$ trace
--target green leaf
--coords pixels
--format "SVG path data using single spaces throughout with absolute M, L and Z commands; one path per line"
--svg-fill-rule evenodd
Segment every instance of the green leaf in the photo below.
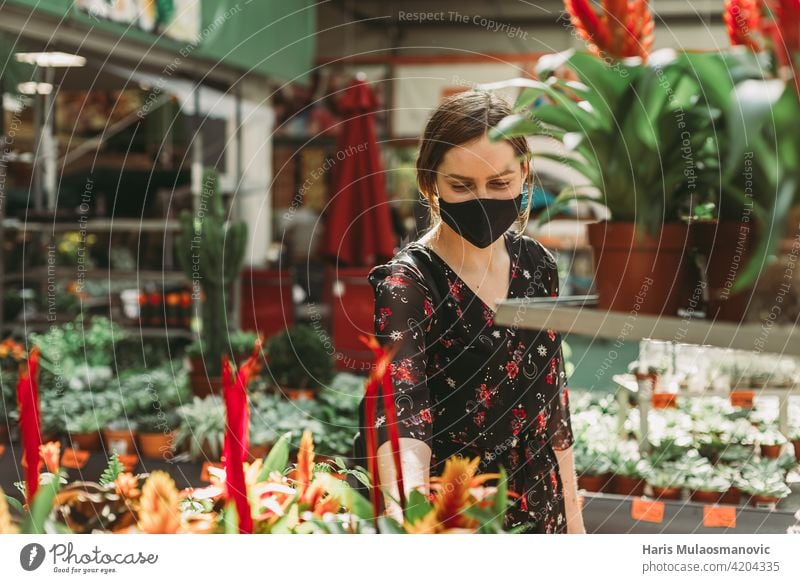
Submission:
M 99 479 L 99 484 L 104 487 L 115 482 L 118 476 L 125 471 L 123 464 L 120 462 L 118 453 L 114 453 L 109 459 L 106 469 L 104 470 Z
M 288 464 L 291 432 L 285 432 L 278 440 L 270 450 L 265 460 L 257 481 L 266 481 L 272 471 L 277 471 L 282 473 Z
M 378 532 L 384 534 L 407 534 L 403 527 L 395 520 L 388 516 L 383 515 L 378 518 Z
M 408 496 L 407 505 L 404 514 L 405 518 L 408 522 L 413 524 L 428 514 L 432 508 L 431 504 L 423 493 L 417 490 L 412 490 Z
M 55 475 L 52 480 L 48 483 L 40 485 L 31 505 L 31 510 L 22 523 L 21 530 L 22 534 L 44 534 L 45 530 L 45 523 L 53 508 L 54 499 L 60 488 L 60 476 Z
M 239 534 L 238 516 L 235 505 L 235 504 L 232 500 L 225 504 L 222 516 L 222 521 L 225 534 Z
M 4 495 L 7 501 L 8 505 L 15 509 L 20 515 L 24 514 L 24 507 L 22 503 L 17 499 L 5 493 Z

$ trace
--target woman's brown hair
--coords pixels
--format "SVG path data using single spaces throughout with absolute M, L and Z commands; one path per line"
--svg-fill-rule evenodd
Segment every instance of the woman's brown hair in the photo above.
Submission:
M 446 152 L 452 148 L 483 136 L 487 131 L 513 112 L 510 106 L 504 99 L 489 91 L 469 90 L 455 94 L 443 101 L 430 116 L 425 128 L 416 162 L 417 186 L 428 202 L 429 210 L 429 227 L 433 227 L 440 219 L 440 213 L 436 185 L 437 169 L 441 163 Z M 526 180 L 529 203 L 517 220 L 518 234 L 524 233 L 530 213 L 530 204 L 533 193 L 533 174 L 529 165 L 532 153 L 524 136 L 518 136 L 505 139 L 513 148 L 520 162 L 528 165 L 528 172 Z

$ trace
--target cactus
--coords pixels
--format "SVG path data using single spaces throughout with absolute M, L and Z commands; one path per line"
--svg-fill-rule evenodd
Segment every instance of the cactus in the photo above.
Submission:
M 200 346 L 208 375 L 212 377 L 221 375 L 221 359 L 228 341 L 227 303 L 226 298 L 227 288 L 239 273 L 243 263 L 248 232 L 246 222 L 227 222 L 219 184 L 219 180 L 215 170 L 207 168 L 203 175 L 201 199 L 196 215 L 184 210 L 180 217 L 182 229 L 177 240 L 177 255 L 180 265 L 192 282 L 194 292 L 198 284 L 202 290 L 205 298 L 202 307 L 202 325 L 200 333 Z

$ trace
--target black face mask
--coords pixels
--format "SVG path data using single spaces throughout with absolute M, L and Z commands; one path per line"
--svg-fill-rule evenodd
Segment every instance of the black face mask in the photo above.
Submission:
M 457 203 L 449 203 L 439 197 L 440 214 L 443 221 L 468 241 L 477 247 L 482 248 L 487 247 L 498 238 L 504 234 L 519 216 L 524 193 L 520 193 L 515 199 L 500 199 L 476 198 Z

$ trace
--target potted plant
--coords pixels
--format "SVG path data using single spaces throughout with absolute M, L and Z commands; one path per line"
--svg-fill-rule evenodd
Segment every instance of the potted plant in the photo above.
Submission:
M 204 172 L 202 185 L 205 204 L 203 210 L 196 217 L 186 210 L 180 217 L 182 227 L 177 242 L 177 256 L 182 267 L 192 282 L 198 282 L 203 293 L 200 337 L 198 343 L 190 349 L 191 371 L 191 384 L 194 394 L 201 397 L 221 391 L 221 359 L 226 350 L 228 339 L 228 309 L 226 298 L 229 294 L 228 288 L 239 273 L 243 262 L 248 233 L 245 221 L 230 222 L 227 217 L 216 171 L 208 169 Z
M 575 467 L 578 479 L 578 487 L 589 492 L 601 492 L 606 487 L 611 478 L 611 463 L 607 452 L 599 448 L 589 445 L 584 442 L 579 442 L 573 447 L 575 462 Z
M 103 419 L 99 417 L 97 412 L 93 410 L 89 410 L 75 416 L 71 416 L 67 418 L 65 426 L 68 436 L 69 441 L 75 449 L 90 451 L 96 451 L 100 449 L 101 443 L 101 428 L 104 423 Z
M 650 470 L 647 460 L 642 459 L 635 442 L 625 441 L 615 450 L 612 464 L 614 475 L 613 483 L 615 493 L 627 496 L 644 496 L 645 478 Z
M 173 411 L 164 411 L 156 413 L 150 413 L 137 418 L 139 448 L 142 456 L 149 458 L 167 458 L 171 457 L 174 443 L 180 421 L 179 415 Z
M 136 421 L 132 419 L 122 418 L 118 418 L 106 424 L 103 430 L 103 438 L 108 452 L 112 454 L 116 453 L 121 456 L 135 454 L 136 450 Z
M 673 500 L 681 500 L 684 483 L 677 467 L 675 464 L 667 462 L 658 466 L 651 466 L 651 470 L 647 476 L 647 483 L 652 490 L 654 497 L 658 499 Z
M 254 346 L 258 337 L 257 333 L 253 331 L 239 330 L 229 334 L 228 340 L 230 349 L 229 351 L 234 361 L 238 364 L 247 359 L 251 354 Z
M 267 341 L 266 348 L 269 371 L 280 392 L 292 400 L 313 399 L 322 387 L 331 381 L 334 373 L 333 358 L 326 348 L 324 341 L 312 327 L 302 324 L 285 330 L 273 336 Z
M 783 447 L 788 441 L 786 437 L 779 431 L 773 428 L 769 428 L 758 434 L 758 439 L 761 455 L 766 458 L 773 459 L 780 458 Z
M 791 431 L 789 438 L 793 446 L 795 458 L 800 463 L 800 426 L 795 426 Z
M 226 423 L 224 405 L 220 396 L 210 395 L 202 399 L 195 396 L 191 402 L 179 407 L 178 412 L 180 419 L 177 433 L 174 439 L 174 444 L 186 448 L 193 460 L 219 460 L 222 450 Z
M 750 504 L 754 506 L 774 506 L 781 499 L 789 495 L 791 491 L 785 481 L 786 469 L 783 465 L 783 460 L 775 459 L 762 458 L 754 459 L 743 465 L 740 471 L 740 489 L 751 495 Z
M 685 485 L 689 491 L 690 499 L 695 502 L 710 504 L 716 504 L 722 502 L 725 498 L 732 486 L 732 481 L 724 470 L 719 470 L 708 464 L 698 466 L 695 472 L 687 477 Z

